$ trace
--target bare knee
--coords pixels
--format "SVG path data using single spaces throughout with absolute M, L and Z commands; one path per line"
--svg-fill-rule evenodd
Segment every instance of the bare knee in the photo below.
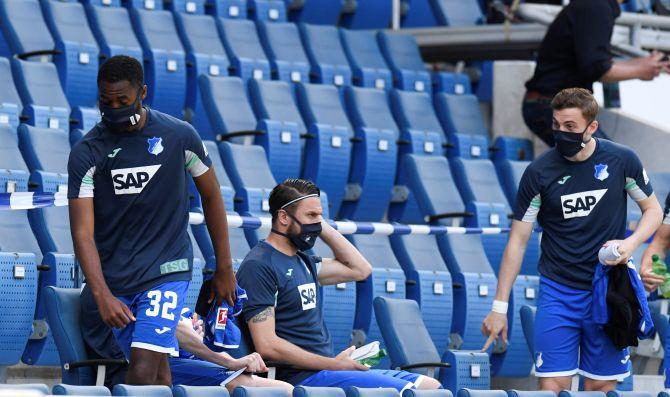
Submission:
M 421 383 L 418 385 L 418 389 L 426 390 L 427 389 L 431 390 L 434 389 L 438 389 L 442 386 L 439 381 L 433 378 L 425 376 L 423 376 L 422 379 Z
M 610 391 L 615 390 L 617 381 L 615 380 L 596 380 L 588 378 L 584 378 L 584 389 L 587 391 L 601 391 L 605 393 Z
M 133 385 L 147 385 L 166 384 L 164 382 L 169 381 L 171 386 L 171 377 L 169 371 L 169 367 L 167 364 L 167 357 L 164 353 L 159 353 L 142 349 L 133 348 L 131 351 L 131 356 L 127 374 L 126 375 L 126 383 Z M 167 379 L 164 375 L 165 369 L 167 369 Z
M 150 363 L 140 361 L 132 362 L 131 360 L 126 376 L 126 383 L 132 385 L 152 385 L 156 384 L 158 372 L 158 368 Z
M 564 390 L 570 389 L 572 378 L 570 377 L 551 377 L 549 378 L 540 378 L 540 389 L 544 391 L 551 391 L 557 394 L 561 391 Z

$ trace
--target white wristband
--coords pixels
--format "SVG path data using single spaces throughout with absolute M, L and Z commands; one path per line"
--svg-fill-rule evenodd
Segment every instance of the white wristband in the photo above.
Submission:
M 493 312 L 501 314 L 506 315 L 508 311 L 508 302 L 507 302 L 496 300 L 493 301 L 492 310 Z

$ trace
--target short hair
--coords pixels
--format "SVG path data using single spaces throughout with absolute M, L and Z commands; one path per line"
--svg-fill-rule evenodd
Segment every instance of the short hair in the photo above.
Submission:
M 275 186 L 271 192 L 269 198 L 269 209 L 272 216 L 272 221 L 274 222 L 281 207 L 293 200 L 306 195 L 315 194 L 320 195 L 320 189 L 312 182 L 307 180 L 295 178 L 290 178 Z
M 102 82 L 114 83 L 122 81 L 129 81 L 133 86 L 141 87 L 144 83 L 144 77 L 141 63 L 132 57 L 124 55 L 116 55 L 108 59 L 100 66 L 97 77 L 97 83 L 99 87 Z
M 561 90 L 558 94 L 556 94 L 550 103 L 553 110 L 561 110 L 571 108 L 576 108 L 580 109 L 583 116 L 589 123 L 595 120 L 599 110 L 597 102 L 592 94 L 589 90 L 582 88 L 569 88 Z

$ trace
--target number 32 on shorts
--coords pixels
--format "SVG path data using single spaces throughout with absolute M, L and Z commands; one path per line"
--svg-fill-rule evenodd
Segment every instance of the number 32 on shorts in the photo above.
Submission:
M 147 293 L 147 296 L 150 300 L 150 306 L 145 313 L 147 317 L 156 317 L 160 314 L 161 317 L 170 321 L 173 321 L 175 317 L 173 311 L 177 306 L 178 298 L 177 293 L 170 291 L 163 292 L 159 290 L 152 290 Z

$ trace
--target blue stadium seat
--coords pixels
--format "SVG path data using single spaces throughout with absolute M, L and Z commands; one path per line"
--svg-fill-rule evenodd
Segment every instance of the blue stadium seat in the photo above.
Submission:
M 650 392 L 642 391 L 628 391 L 615 390 L 607 392 L 607 397 L 653 397 L 653 396 Z
M 205 14 L 205 0 L 171 0 L 168 4 L 168 8 L 176 14 L 178 13 L 187 14 L 193 14 L 198 15 Z
M 347 397 L 397 397 L 398 393 L 395 389 L 389 388 L 367 388 L 351 387 L 346 389 L 346 393 Z
M 19 124 L 19 118 L 23 111 L 21 100 L 15 87 L 10 64 L 8 58 L 0 58 L 0 126 L 8 126 L 13 129 L 17 128 Z
M 202 75 L 199 78 L 199 89 L 204 108 L 212 128 L 210 132 L 198 131 L 204 140 L 229 140 L 236 143 L 245 143 L 250 144 L 255 141 L 252 135 L 227 137 L 227 134 L 244 131 L 251 131 L 256 130 L 257 122 L 247 95 L 244 83 L 239 77 L 214 77 Z
M 283 0 L 248 0 L 248 13 L 250 18 L 259 21 L 282 22 L 287 20 L 286 6 Z
M 362 191 L 356 201 L 350 200 L 344 202 L 341 211 L 341 217 L 362 221 L 378 221 L 382 219 L 391 198 L 391 189 L 396 178 L 397 156 L 398 148 L 396 142 L 400 136 L 388 104 L 385 91 L 368 88 L 352 87 L 346 87 L 345 92 L 346 104 L 349 116 L 355 131 L 357 140 L 354 145 L 350 182 Z
M 59 384 L 54 386 L 52 391 L 54 395 L 59 395 L 100 396 L 111 396 L 110 390 L 104 386 L 86 386 L 63 384 Z
M 527 344 L 529 352 L 533 358 L 535 354 L 534 343 L 534 330 L 535 322 L 536 306 L 525 305 L 520 308 L 520 317 L 523 334 Z
M 293 397 L 345 397 L 345 392 L 342 388 L 330 387 L 315 387 L 297 386 L 293 392 Z
M 279 387 L 256 387 L 238 386 L 233 392 L 232 396 L 235 397 L 286 397 L 286 389 Z
M 352 29 L 386 29 L 390 27 L 392 12 L 392 8 L 386 3 L 382 1 L 346 1 L 340 16 L 340 24 L 345 27 Z
M 12 59 L 12 68 L 17 90 L 22 100 L 24 115 L 28 118 L 27 123 L 42 128 L 58 128 L 68 130 L 69 126 L 70 107 L 59 82 L 55 64 L 23 61 L 19 59 Z
M 558 397 L 606 397 L 606 394 L 604 392 L 596 391 L 572 391 L 564 390 L 560 392 L 559 391 Z
M 198 88 L 198 77 L 202 74 L 213 76 L 227 76 L 230 64 L 227 55 L 218 35 L 215 18 L 207 15 L 197 15 L 175 14 L 175 21 L 187 55 L 187 73 L 188 79 L 186 99 L 186 104 L 188 119 L 198 132 L 203 136 L 210 136 L 212 130 Z
M 82 0 L 81 2 L 86 5 L 103 6 L 103 7 L 116 8 L 121 7 L 121 0 Z
M 434 74 L 433 78 L 436 92 L 443 92 L 449 94 L 461 95 L 466 94 L 471 94 L 472 90 L 470 80 L 466 74 L 462 73 L 440 72 Z
M 476 96 L 470 94 L 460 95 L 441 93 L 437 93 L 434 98 L 434 103 L 436 112 L 445 132 L 450 136 L 456 134 L 489 136 L 480 110 L 479 103 Z
M 232 19 L 247 19 L 247 0 L 207 0 L 205 7 L 206 13 L 218 17 Z
M 188 308 L 194 313 L 196 304 L 203 281 L 203 271 L 206 266 L 205 258 L 200 248 L 199 244 L 194 237 L 192 226 L 187 229 L 193 252 L 192 275 L 188 288 L 186 298 L 184 302 L 184 308 Z
M 289 82 L 309 82 L 309 61 L 302 46 L 297 26 L 295 24 L 286 22 L 278 22 L 259 21 L 257 25 L 260 38 L 271 65 L 273 78 Z
M 423 27 L 425 28 L 437 26 L 437 21 L 433 9 L 431 0 L 411 0 L 407 11 L 401 18 L 401 26 L 404 28 L 410 28 Z
M 54 61 L 59 71 L 60 81 L 71 107 L 95 107 L 97 99 L 97 77 L 99 53 L 98 46 L 89 26 L 87 20 L 83 5 L 77 2 L 65 2 L 54 0 L 44 0 L 42 4 L 46 22 L 55 41 L 55 49 L 61 52 L 54 57 Z
M 507 393 L 508 397 L 556 397 L 556 393 L 549 391 L 528 391 L 512 390 L 508 390 Z
M 52 192 L 63 191 L 67 189 L 67 163 L 70 151 L 69 134 L 61 129 L 38 128 L 23 124 L 18 129 L 19 147 L 31 173 L 30 181 L 33 188 L 38 191 Z
M 331 85 L 301 84 L 296 85 L 296 93 L 302 116 L 311 137 L 305 141 L 302 177 L 316 182 L 320 189 L 328 194 L 329 202 L 329 212 L 335 217 L 339 213 L 349 175 L 348 171 L 351 163 L 351 144 L 350 140 L 353 136 L 353 131 L 345 113 L 337 88 Z
M 20 152 L 18 144 L 18 137 L 15 129 L 7 125 L 0 125 L 0 193 L 24 192 L 28 191 L 29 171 Z
M 351 310 L 356 307 L 356 283 L 350 282 L 333 285 L 329 285 L 323 286 L 322 292 L 323 292 L 322 300 L 324 321 L 331 335 L 334 350 L 337 354 L 352 345 L 352 331 L 354 328 L 354 310 Z M 322 239 L 317 239 L 316 243 L 313 249 L 313 253 L 323 258 L 333 258 L 334 256 L 331 249 L 325 243 Z
M 172 397 L 172 391 L 170 387 L 162 385 L 143 386 L 139 386 L 123 384 L 118 384 L 114 386 L 114 387 L 112 392 L 113 396 L 126 396 L 159 397 Z
M 382 52 L 393 74 L 394 82 L 395 87 L 405 90 L 424 92 L 432 92 L 432 81 L 430 73 L 427 71 L 420 54 L 417 43 L 413 36 L 406 34 L 379 32 L 377 37 Z
M 122 0 L 123 4 L 130 9 L 136 8 L 137 9 L 142 9 L 151 11 L 152 10 L 163 10 L 164 8 L 163 0 Z
M 55 49 L 55 43 L 44 20 L 41 8 L 38 0 L 7 0 L 0 2 L 0 28 L 4 36 L 4 40 L 0 40 L 0 56 L 9 57 L 13 55 L 29 54 L 35 52 L 45 52 L 40 54 L 30 55 L 29 57 L 34 59 L 38 55 L 42 61 L 50 61 L 54 51 L 48 52 Z
M 457 397 L 508 397 L 506 392 L 502 390 L 477 390 L 466 388 L 458 390 Z
M 289 13 L 289 17 L 291 21 L 313 24 L 330 25 L 337 25 L 341 10 L 344 2 L 333 2 L 329 0 L 312 0 L 304 2 L 293 0 L 291 3 L 287 1 Z
M 217 25 L 219 29 L 219 33 L 226 49 L 229 58 L 231 62 L 231 73 L 242 78 L 244 80 L 254 79 L 259 80 L 269 80 L 271 76 L 270 64 L 263 50 L 254 22 L 247 20 L 225 19 L 219 17 Z
M 342 44 L 350 64 L 353 71 L 353 83 L 358 86 L 367 87 L 371 87 L 388 90 L 392 88 L 393 84 L 392 76 L 377 42 L 375 31 L 360 31 L 340 29 L 340 36 Z
M 338 86 L 350 85 L 352 81 L 352 73 L 339 37 L 338 28 L 331 26 L 300 24 L 300 30 L 303 44 L 311 65 L 311 69 L 310 73 L 312 82 L 326 84 L 332 84 Z
M 373 299 L 378 296 L 384 296 L 390 298 L 404 299 L 406 295 L 405 290 L 405 276 L 393 252 L 389 239 L 384 236 L 358 234 L 349 236 L 351 241 L 369 262 L 372 266 L 372 274 L 365 280 L 356 284 L 356 307 L 354 323 L 354 328 L 365 333 L 367 342 L 382 341 L 382 336 L 373 311 Z M 388 368 L 388 360 L 384 359 L 380 364 L 380 368 Z
M 176 397 L 229 397 L 229 393 L 225 387 L 215 386 L 196 386 L 178 385 L 173 387 L 173 396 Z
M 133 30 L 127 9 L 119 7 L 110 7 L 88 4 L 86 10 L 91 29 L 98 43 L 100 49 L 100 53 L 103 58 L 108 58 L 117 55 L 123 54 L 134 58 L 141 62 L 143 61 L 143 55 L 141 46 Z
M 154 108 L 178 118 L 182 119 L 185 103 L 187 87 L 186 55 L 178 35 L 171 12 L 160 10 L 153 11 L 134 8 L 130 8 L 130 14 L 134 30 L 143 50 L 145 81 L 148 87 L 148 94 L 145 102 Z
M 433 4 L 433 9 L 439 25 L 450 26 L 471 26 L 486 23 L 482 10 L 477 0 L 431 0 Z
M 24 392 L 32 396 L 38 395 L 49 395 L 49 389 L 47 385 L 43 384 L 36 383 L 34 384 L 0 384 L 0 391 L 5 392 L 13 391 Z
M 249 93 L 259 125 L 258 129 L 266 133 L 258 138 L 266 149 L 271 169 L 276 180 L 282 181 L 288 178 L 294 178 L 300 176 L 302 153 L 300 139 L 307 131 L 298 110 L 289 83 L 282 81 L 260 81 L 254 80 L 249 82 Z
M 532 142 L 528 139 L 506 136 L 497 136 L 493 145 L 493 158 L 494 162 L 506 160 L 521 161 L 532 161 L 534 157 L 534 151 Z
M 452 280 L 445 263 L 441 256 L 434 236 L 426 235 L 394 235 L 390 237 L 394 253 L 404 272 L 407 280 L 407 290 L 406 297 L 415 301 L 419 304 L 423 320 L 434 344 L 440 352 L 445 351 L 449 344 L 449 337 L 451 330 L 451 319 L 449 315 L 453 309 Z
M 427 390 L 429 389 L 414 389 L 408 388 L 410 389 L 406 389 L 401 393 L 402 397 L 453 397 L 453 393 L 447 389 Z

